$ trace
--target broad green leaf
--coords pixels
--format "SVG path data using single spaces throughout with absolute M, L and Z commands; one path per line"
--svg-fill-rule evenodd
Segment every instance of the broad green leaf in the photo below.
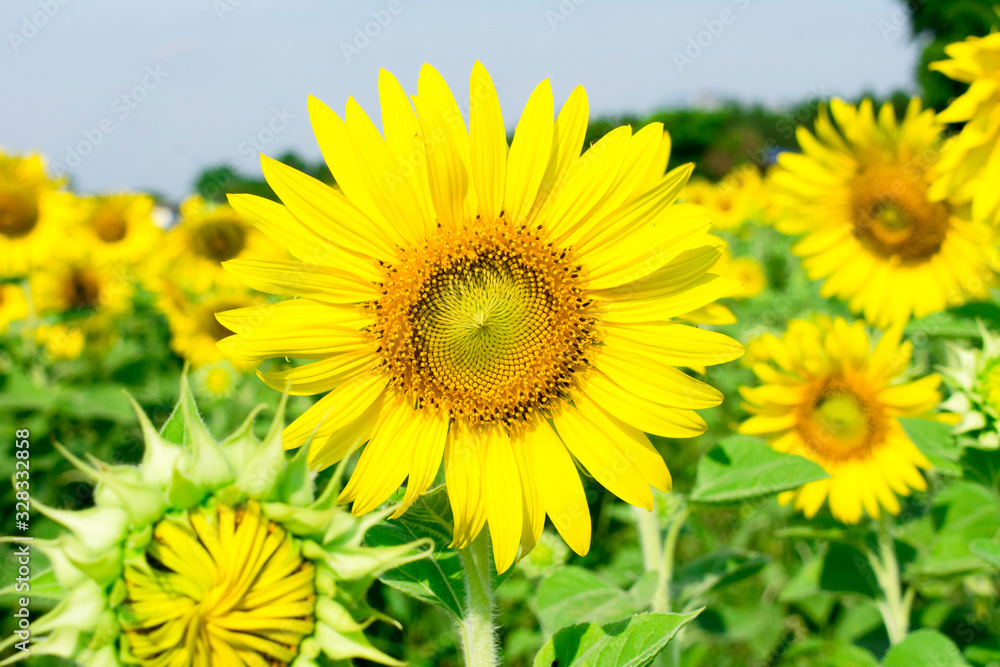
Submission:
M 978 538 L 970 542 L 970 552 L 977 556 L 986 563 L 996 569 L 1000 571 L 1000 544 L 991 539 L 983 538 Z
M 938 470 L 955 475 L 961 475 L 961 467 L 958 462 L 961 453 L 955 437 L 951 433 L 951 427 L 947 425 L 925 419 L 903 418 L 899 420 L 907 435 L 916 446 Z
M 931 515 L 935 535 L 929 548 L 923 552 L 913 567 L 921 576 L 945 577 L 970 571 L 984 569 L 984 561 L 970 550 L 970 544 L 979 538 L 992 539 L 1000 529 L 1000 510 L 992 491 L 978 484 L 967 482 L 958 482 L 938 493 Z
M 900 643 L 888 650 L 882 663 L 883 667 L 970 667 L 968 663 L 952 640 L 934 629 L 922 629 L 911 633 Z
M 823 590 L 838 593 L 853 593 L 876 599 L 879 594 L 879 586 L 867 556 L 859 550 L 849 545 L 838 543 L 831 543 L 823 561 L 823 568 L 820 574 L 820 585 Z
M 650 664 L 682 627 L 696 617 L 700 611 L 688 614 L 642 613 L 620 621 L 602 626 L 595 623 L 575 625 L 561 629 L 540 650 L 533 663 L 534 667 L 603 667 L 612 665 L 616 667 L 644 667 Z
M 442 487 L 424 496 L 399 518 L 381 522 L 371 527 L 364 538 L 367 546 L 391 546 L 405 544 L 421 538 L 431 538 L 435 545 L 433 556 L 386 571 L 378 577 L 384 583 L 422 601 L 441 607 L 461 619 L 464 613 L 464 579 L 459 551 L 448 547 L 452 539 L 452 516 L 445 489 Z
M 878 667 L 878 660 L 869 652 L 863 648 L 839 641 L 808 637 L 801 641 L 794 642 L 783 655 L 780 664 L 784 667 L 843 667 L 849 665 L 853 667 Z
M 808 482 L 826 478 L 827 474 L 819 465 L 800 457 L 774 451 L 763 440 L 747 436 L 735 435 L 725 439 L 701 457 L 698 464 L 696 482 L 690 497 L 690 501 L 705 503 L 733 503 L 775 494 L 797 488 Z
M 578 622 L 604 623 L 632 614 L 648 607 L 656 581 L 656 573 L 648 573 L 627 591 L 602 579 L 592 572 L 581 567 L 569 566 L 557 572 L 543 581 L 539 587 L 535 603 L 536 611 L 545 634 L 553 634 L 559 629 Z

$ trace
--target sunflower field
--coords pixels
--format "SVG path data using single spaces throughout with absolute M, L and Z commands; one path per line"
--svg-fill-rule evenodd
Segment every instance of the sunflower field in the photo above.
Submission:
M 172 667 L 400 665 L 562 667 L 999 667 L 1000 657 L 1000 31 L 931 42 L 920 75 L 924 97 L 821 99 L 783 115 L 755 109 L 675 110 L 620 121 L 592 118 L 585 88 L 557 100 L 547 79 L 538 84 L 522 109 L 503 109 L 488 67 L 472 64 L 468 99 L 457 99 L 445 77 L 425 63 L 415 91 L 379 71 L 380 128 L 353 98 L 307 102 L 322 165 L 260 154 L 260 175 L 209 169 L 180 204 L 146 192 L 81 193 L 39 153 L 0 152 L 0 465 L 10 481 L 0 492 L 0 664 Z M 790 130 L 746 147 L 739 132 L 776 123 Z M 915 15 L 915 32 L 937 24 L 931 2 Z

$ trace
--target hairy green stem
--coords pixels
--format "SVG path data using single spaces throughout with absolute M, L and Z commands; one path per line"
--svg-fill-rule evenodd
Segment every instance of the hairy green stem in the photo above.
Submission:
M 883 595 L 883 599 L 878 601 L 877 606 L 882 616 L 891 645 L 897 644 L 905 638 L 909 630 L 909 616 L 914 594 L 913 588 L 903 591 L 898 563 L 895 552 L 895 543 L 884 520 L 880 523 L 878 535 L 878 555 L 869 550 L 868 557 Z
M 488 533 L 484 528 L 469 546 L 459 551 L 465 580 L 466 602 L 465 614 L 460 623 L 460 632 L 465 663 L 466 667 L 495 667 L 499 665 L 494 622 L 494 608 L 493 589 L 491 579 Z
M 659 571 L 662 563 L 662 550 L 660 529 L 655 506 L 651 512 L 640 507 L 632 506 L 632 510 L 636 520 L 643 557 L 644 571 L 649 572 Z
M 671 601 L 670 594 L 675 563 L 676 547 L 680 532 L 687 518 L 689 509 L 685 506 L 678 509 L 675 514 L 671 517 L 662 551 L 663 555 L 662 565 L 659 571 L 659 578 L 652 605 L 652 612 L 671 612 Z

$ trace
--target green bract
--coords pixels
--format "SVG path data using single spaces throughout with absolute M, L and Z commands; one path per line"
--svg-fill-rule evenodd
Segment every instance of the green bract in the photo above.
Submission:
M 225 664 L 238 654 L 245 664 L 310 666 L 322 654 L 334 662 L 359 657 L 385 665 L 405 664 L 373 647 L 362 632 L 375 619 L 396 623 L 367 606 L 363 596 L 380 572 L 427 556 L 429 539 L 376 548 L 362 545 L 367 530 L 395 510 L 393 506 L 357 519 L 335 503 L 340 485 L 339 469 L 317 494 L 304 450 L 289 461 L 282 447 L 284 399 L 263 441 L 252 433 L 259 406 L 236 431 L 217 442 L 207 430 L 184 378 L 178 406 L 159 432 L 135 404 L 146 445 L 140 466 L 109 465 L 91 457 L 87 462 L 58 449 L 95 482 L 94 507 L 71 512 L 34 503 L 35 508 L 68 530 L 54 539 L 30 542 L 47 556 L 53 567 L 33 580 L 39 584 L 55 579 L 65 595 L 51 611 L 32 622 L 32 654 L 68 657 L 86 665 L 167 664 L 171 655 L 187 664 Z M 28 655 L 20 651 L 2 664 L 9 664 Z M 0 651 L 17 641 L 16 636 L 0 645 Z

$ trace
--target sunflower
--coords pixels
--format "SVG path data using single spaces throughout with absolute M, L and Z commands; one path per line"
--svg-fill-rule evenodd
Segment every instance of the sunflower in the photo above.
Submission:
M 969 207 L 953 200 L 932 201 L 928 198 L 929 174 L 937 158 L 941 130 L 931 110 L 922 111 L 919 100 L 911 100 L 903 120 L 898 123 L 892 106 L 885 104 L 876 116 L 870 99 L 855 107 L 834 98 L 829 107 L 840 129 L 840 134 L 822 108 L 816 122 L 815 135 L 800 127 L 797 135 L 803 154 L 783 153 L 773 176 L 776 198 L 780 199 L 786 211 L 775 225 L 782 233 L 805 236 L 793 248 L 811 279 L 825 279 L 820 293 L 847 300 L 850 308 L 880 329 L 972 300 L 988 298 L 1000 260 L 996 248 L 996 233 L 987 225 L 971 221 Z
M 216 343 L 232 335 L 233 331 L 220 322 L 215 315 L 218 311 L 241 308 L 250 309 L 265 302 L 261 295 L 240 285 L 235 286 L 225 285 L 215 287 L 203 294 L 190 294 L 178 289 L 168 290 L 160 294 L 157 303 L 160 310 L 166 316 L 171 334 L 170 347 L 179 356 L 191 362 L 192 367 L 196 369 L 206 365 L 223 361 L 228 358 Z M 237 360 L 236 367 L 245 370 L 251 365 Z
M 45 354 L 51 361 L 71 361 L 80 357 L 86 345 L 86 335 L 83 329 L 75 323 L 57 323 L 53 324 L 43 323 L 33 330 L 35 343 L 42 346 Z
M 57 445 L 61 452 L 94 483 L 94 506 L 78 511 L 50 508 L 32 498 L 32 507 L 66 529 L 52 539 L 35 538 L 31 545 L 46 554 L 52 568 L 39 574 L 30 585 L 62 586 L 62 600 L 49 612 L 32 620 L 32 655 L 58 655 L 80 664 L 107 667 L 217 666 L 318 667 L 321 654 L 337 665 L 355 658 L 397 667 L 406 665 L 372 646 L 362 631 L 375 620 L 388 618 L 365 605 L 364 594 L 378 573 L 428 556 L 429 539 L 385 547 L 361 546 L 367 530 L 374 522 L 356 520 L 334 504 L 340 476 L 333 475 L 323 489 L 314 489 L 303 459 L 287 461 L 281 443 L 283 404 L 263 441 L 253 435 L 255 409 L 241 429 L 218 441 L 207 431 L 185 381 L 177 408 L 159 433 L 136 405 L 146 447 L 140 466 L 112 465 L 91 458 L 85 463 Z M 15 644 L 16 636 L 0 641 L 0 652 Z
M 97 314 L 110 317 L 119 316 L 131 308 L 134 285 L 131 275 L 120 266 L 95 261 L 82 253 L 74 253 L 63 257 L 30 274 L 31 295 L 37 312 L 41 316 L 66 313 L 79 314 Z
M 470 130 L 444 79 L 425 64 L 413 104 L 393 76 L 382 70 L 379 83 L 385 139 L 353 98 L 347 101 L 346 121 L 314 98 L 308 101 L 314 132 L 342 193 L 272 159 L 262 158 L 264 176 L 285 205 L 247 195 L 230 196 L 233 206 L 302 261 L 232 260 L 225 267 L 252 287 L 271 293 L 302 297 L 267 306 L 219 314 L 220 322 L 238 334 L 220 345 L 232 355 L 254 361 L 279 356 L 316 360 L 288 371 L 260 374 L 268 385 L 298 394 L 328 393 L 285 430 L 286 446 L 299 446 L 315 431 L 311 465 L 326 467 L 369 442 L 340 498 L 359 515 L 376 508 L 409 477 L 400 514 L 432 484 L 441 463 L 455 520 L 454 546 L 465 547 L 488 523 L 498 571 L 509 569 L 522 542 L 526 553 L 539 538 L 546 513 L 575 552 L 586 553 L 590 539 L 589 512 L 574 458 L 608 489 L 631 504 L 652 508 L 651 486 L 667 491 L 672 483 L 665 463 L 642 431 L 670 437 L 691 437 L 706 429 L 695 410 L 721 403 L 721 393 L 675 369 L 674 365 L 717 364 L 740 356 L 742 347 L 726 336 L 670 321 L 733 291 L 733 282 L 708 272 L 720 250 L 704 239 L 710 221 L 688 205 L 671 205 L 689 177 L 691 165 L 663 174 L 668 156 L 662 125 L 614 129 L 580 156 L 588 115 L 584 89 L 576 88 L 555 121 L 549 81 L 533 90 L 509 148 L 495 88 L 485 68 L 477 62 L 472 71 Z
M 974 219 L 1000 223 L 1000 190 L 996 185 L 1000 172 L 1000 32 L 982 37 L 969 37 L 965 41 L 948 45 L 944 49 L 950 59 L 930 64 L 930 68 L 938 71 L 955 80 L 971 84 L 968 90 L 937 116 L 938 123 L 965 123 L 960 133 L 946 143 L 934 174 L 937 178 L 930 191 L 931 197 L 938 200 L 950 199 L 963 203 L 972 202 L 972 211 Z
M 285 253 L 263 234 L 243 220 L 229 205 L 209 203 L 197 195 L 181 203 L 179 223 L 166 234 L 162 252 L 158 253 L 159 262 L 156 267 L 153 289 L 157 290 L 157 281 L 167 281 L 195 293 L 205 293 L 217 286 L 238 284 L 222 268 L 221 263 L 227 260 L 249 258 L 286 259 Z
M 706 207 L 713 221 L 713 229 L 736 233 L 746 224 L 762 215 L 767 203 L 762 179 L 757 168 L 751 164 L 745 164 L 727 173 L 718 184 L 714 184 L 704 179 L 692 179 L 680 195 L 681 199 Z
M 81 198 L 80 203 L 83 210 L 78 229 L 99 260 L 138 265 L 146 261 L 162 235 L 162 231 L 153 221 L 154 199 L 147 194 L 117 194 Z
M 25 319 L 29 313 L 28 305 L 22 287 L 15 283 L 2 283 L 0 287 L 0 334 L 5 333 L 11 323 Z
M 930 468 L 930 463 L 905 434 L 898 417 L 920 417 L 945 421 L 948 416 L 930 414 L 940 401 L 939 385 L 942 378 L 935 373 L 912 382 L 897 381 L 907 368 L 913 348 L 909 342 L 901 343 L 902 325 L 886 331 L 873 349 L 862 322 L 848 324 L 844 319 L 821 316 L 812 321 L 792 320 L 781 339 L 767 333 L 751 346 L 760 359 L 752 368 L 763 384 L 755 388 L 741 387 L 746 409 L 754 415 L 738 427 L 741 433 L 766 436 L 774 449 L 807 458 L 821 465 L 831 477 L 808 484 L 779 498 L 784 502 L 794 499 L 794 507 L 811 519 L 828 497 L 834 518 L 851 525 L 860 521 L 863 510 L 876 519 L 881 508 L 894 515 L 901 511 L 897 495 L 909 495 L 912 490 L 924 490 L 927 484 L 918 470 Z
M 65 235 L 77 212 L 76 198 L 72 194 L 62 191 L 63 180 L 48 178 L 42 157 L 35 154 L 19 156 L 9 154 L 0 149 L 0 278 L 23 276 L 34 267 L 45 265 L 55 249 L 64 241 Z
M 763 268 L 758 261 L 750 257 L 733 257 L 727 243 L 721 256 L 713 269 L 713 272 L 730 278 L 740 285 L 739 290 L 730 296 L 735 299 L 747 299 L 758 295 L 767 287 L 767 279 Z

